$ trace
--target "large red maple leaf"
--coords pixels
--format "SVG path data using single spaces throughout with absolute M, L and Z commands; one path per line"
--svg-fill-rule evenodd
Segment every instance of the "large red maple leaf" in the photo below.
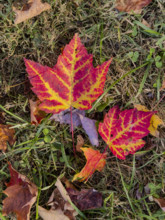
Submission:
M 101 66 L 93 67 L 93 55 L 88 53 L 77 34 L 75 34 L 73 38 L 68 45 L 66 45 L 62 53 L 58 58 L 57 63 L 53 68 L 47 66 L 43 66 L 38 63 L 25 59 L 26 69 L 29 75 L 30 82 L 33 86 L 32 90 L 38 97 L 42 102 L 39 107 L 42 110 L 48 113 L 58 113 L 63 110 L 70 108 L 71 106 L 81 110 L 85 110 L 90 109 L 92 104 L 103 92 L 106 76 L 111 60 L 104 62 Z
M 118 106 L 116 106 L 109 110 L 104 119 L 104 122 L 99 124 L 99 132 L 101 136 L 108 145 L 113 154 L 119 158 L 120 159 L 125 159 L 125 157 L 129 154 L 133 154 L 144 146 L 145 142 L 145 141 L 141 139 L 146 136 L 149 132 L 150 120 L 152 116 L 155 112 L 149 112 L 139 111 L 135 108 L 136 109 L 132 109 L 121 111 L 120 110 Z

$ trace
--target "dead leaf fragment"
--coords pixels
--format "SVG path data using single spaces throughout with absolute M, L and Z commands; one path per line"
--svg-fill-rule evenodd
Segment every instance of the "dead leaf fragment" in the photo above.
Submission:
M 36 185 L 31 182 L 30 181 L 27 177 L 19 173 L 12 167 L 10 163 L 9 164 L 9 168 L 11 177 L 10 182 L 5 185 L 7 185 L 7 189 L 3 191 L 8 197 L 3 200 L 3 209 L 2 211 L 4 216 L 5 216 L 13 212 L 16 214 L 17 218 L 17 220 L 29 220 L 30 218 L 30 210 L 32 206 L 36 200 L 38 191 Z
M 103 200 L 102 198 L 102 194 L 94 189 L 81 189 L 81 191 L 80 191 L 73 189 L 67 189 L 67 191 L 72 201 L 81 211 L 86 210 L 100 208 L 102 207 Z
M 148 129 L 150 132 L 150 134 L 156 137 L 159 137 L 159 131 L 157 129 L 159 125 L 164 125 L 163 121 L 155 114 L 151 117 L 150 124 L 150 125 Z M 139 111 L 143 111 L 147 112 L 149 111 L 145 106 L 138 104 L 134 104 L 134 107 Z
M 81 148 L 84 144 L 84 140 L 82 136 L 81 135 L 77 135 L 77 140 L 76 151 L 81 152 L 82 152 Z
M 165 89 L 165 76 L 164 74 L 164 79 L 162 83 L 162 88 L 161 86 L 160 91 L 164 89 Z
M 27 10 L 17 10 L 16 7 L 13 6 L 13 10 L 16 14 L 16 17 L 14 23 L 17 24 L 18 24 L 26 20 L 36 16 L 43 12 L 44 11 L 48 10 L 52 7 L 47 3 L 42 3 L 41 0 L 29 0 L 28 3 L 29 7 L 27 7 Z
M 58 208 L 55 210 L 52 209 L 48 210 L 47 210 L 40 206 L 38 206 L 39 215 L 41 216 L 43 220 L 69 220 L 69 218 L 63 214 L 63 211 L 59 208 Z
M 45 112 L 40 110 L 39 108 L 40 102 L 39 100 L 35 101 L 34 101 L 30 99 L 29 101 L 30 105 L 31 122 L 31 124 L 35 124 L 36 125 L 40 124 L 42 119 L 46 117 L 46 113 Z
M 52 207 L 51 208 L 50 210 L 47 210 L 42 207 L 39 206 L 39 214 L 43 219 L 44 220 L 75 220 L 75 215 L 76 217 L 77 213 L 69 203 L 71 200 L 66 190 L 59 179 L 57 179 L 56 186 L 57 187 L 53 192 L 49 199 L 48 203 L 47 204 Z
M 144 18 L 142 21 L 142 25 L 143 24 L 147 27 L 151 28 L 151 26 Z
M 116 0 L 116 4 L 115 8 L 119 10 L 120 11 L 131 13 L 132 12 L 139 14 L 141 13 L 143 7 L 147 6 L 150 2 L 151 3 L 152 0 Z
M 153 196 L 154 201 L 159 205 L 161 209 L 165 212 L 165 199 L 163 198 L 154 198 Z
M 10 145 L 13 145 L 15 141 L 14 133 L 15 133 L 14 129 L 10 129 L 11 126 L 10 125 L 6 125 L 0 124 L 0 150 L 6 151 L 7 147 L 7 143 L 8 141 Z
M 62 183 L 66 184 L 65 185 L 65 188 L 69 189 L 67 188 L 76 189 L 74 185 L 73 185 L 65 176 L 61 178 Z

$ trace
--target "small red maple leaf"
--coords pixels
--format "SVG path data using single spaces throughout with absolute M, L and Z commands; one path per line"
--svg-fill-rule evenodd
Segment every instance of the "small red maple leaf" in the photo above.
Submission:
M 107 143 L 112 153 L 120 159 L 125 159 L 125 157 L 129 154 L 133 154 L 144 146 L 145 142 L 145 141 L 141 139 L 146 136 L 149 132 L 150 120 L 154 112 L 149 112 L 139 111 L 135 108 L 136 109 L 132 109 L 121 111 L 120 110 L 118 106 L 116 106 L 109 110 L 104 119 L 104 122 L 99 124 L 99 132 L 104 141 Z

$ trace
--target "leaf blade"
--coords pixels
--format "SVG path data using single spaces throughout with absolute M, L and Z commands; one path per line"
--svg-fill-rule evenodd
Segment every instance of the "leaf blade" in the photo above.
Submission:
M 48 113 L 58 113 L 63 110 L 68 109 L 72 106 L 78 109 L 82 110 L 86 110 L 91 108 L 94 101 L 102 94 L 109 66 L 111 62 L 111 59 L 105 62 L 100 66 L 94 68 L 92 63 L 93 61 L 93 55 L 88 53 L 77 34 L 75 34 L 73 38 L 68 45 L 66 45 L 61 55 L 58 57 L 57 64 L 52 68 L 45 66 L 43 66 L 33 61 L 25 59 L 25 63 L 27 72 L 28 72 L 30 81 L 33 86 L 32 90 L 38 97 L 42 102 L 39 107 L 42 110 Z
M 129 154 L 133 154 L 138 150 L 144 146 L 145 142 L 141 139 L 149 133 L 150 120 L 154 112 L 149 112 L 139 111 L 136 109 L 131 109 L 122 111 L 118 110 L 120 109 L 116 106 L 109 110 L 109 111 L 106 115 L 104 121 L 104 122 L 99 124 L 99 132 L 102 137 L 104 140 L 108 145 L 113 154 L 119 158 L 120 159 L 125 159 L 125 157 Z

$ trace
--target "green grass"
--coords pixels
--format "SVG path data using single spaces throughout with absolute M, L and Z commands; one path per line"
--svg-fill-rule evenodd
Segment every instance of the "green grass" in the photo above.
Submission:
M 160 101 L 165 93 L 159 90 L 165 73 L 165 7 L 162 0 L 153 0 L 151 4 L 143 10 L 142 15 L 131 15 L 124 13 L 118 13 L 114 8 L 114 0 L 95 0 L 91 1 L 75 0 L 71 1 L 57 0 L 46 0 L 51 4 L 52 9 L 38 16 L 18 25 L 13 25 L 14 15 L 12 11 L 13 0 L 0 0 L 0 6 L 2 10 L 0 14 L 0 96 L 0 110 L 4 116 L 4 123 L 12 125 L 16 131 L 16 142 L 13 146 L 9 146 L 6 153 L 0 152 L 0 219 L 13 219 L 13 216 L 3 218 L 1 214 L 2 206 L 2 201 L 5 197 L 2 191 L 6 188 L 5 184 L 10 178 L 7 161 L 11 162 L 15 169 L 26 176 L 38 186 L 39 190 L 37 205 L 45 206 L 53 189 L 58 175 L 65 175 L 70 181 L 76 172 L 79 172 L 85 163 L 85 159 L 81 157 L 74 158 L 72 146 L 72 139 L 69 130 L 69 126 L 63 125 L 50 121 L 49 117 L 44 119 L 41 124 L 36 127 L 30 124 L 30 112 L 28 99 L 34 97 L 29 85 L 23 59 L 24 57 L 52 67 L 56 62 L 62 49 L 72 38 L 74 33 L 78 33 L 83 43 L 87 48 L 88 52 L 93 53 L 94 59 L 94 66 L 113 57 L 112 63 L 109 70 L 103 95 L 95 102 L 91 110 L 87 111 L 89 117 L 101 121 L 106 112 L 117 103 L 122 108 L 132 108 L 134 103 L 145 104 L 150 110 L 156 106 L 157 113 L 165 122 L 165 100 Z M 139 220 L 144 219 L 163 220 L 165 216 L 157 204 L 149 200 L 149 196 L 145 192 L 144 187 L 148 184 L 152 184 L 152 196 L 164 197 L 165 188 L 165 128 L 160 129 L 160 137 L 156 138 L 149 135 L 146 139 L 147 145 L 133 156 L 129 155 L 125 161 L 116 159 L 109 150 L 107 164 L 103 172 L 94 174 L 86 184 L 76 182 L 75 186 L 79 188 L 93 188 L 103 193 L 104 202 L 102 208 L 83 212 L 87 219 L 115 220 L 122 219 Z M 85 139 L 85 144 L 90 146 L 90 143 L 82 128 L 77 128 L 74 133 L 75 137 L 81 133 Z M 36 219 L 36 209 L 35 204 L 31 211 L 31 219 Z M 106 143 L 100 138 L 99 150 L 103 151 Z M 143 23 L 143 18 L 151 25 L 148 29 Z M 157 65 L 159 55 L 161 58 L 162 66 Z M 83 219 L 82 215 L 78 215 L 77 220 Z M 46 128 L 49 132 L 44 133 Z M 136 198 L 139 192 L 140 197 Z

